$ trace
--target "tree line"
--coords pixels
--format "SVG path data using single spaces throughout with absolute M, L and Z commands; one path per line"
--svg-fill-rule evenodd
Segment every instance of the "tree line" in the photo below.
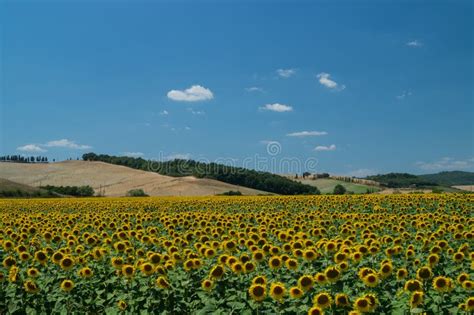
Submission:
M 0 162 L 7 162 L 28 163 L 47 163 L 49 159 L 45 156 L 33 156 L 27 157 L 29 156 L 15 155 L 3 155 L 5 156 L 0 156 Z
M 103 154 L 87 153 L 81 157 L 86 161 L 98 161 L 125 166 L 146 171 L 152 171 L 164 175 L 176 177 L 189 176 L 219 180 L 230 184 L 242 186 L 273 193 L 285 195 L 316 194 L 320 193 L 317 187 L 306 185 L 278 175 L 267 172 L 259 171 L 215 163 L 206 163 L 189 160 L 178 159 L 167 161 L 154 161 L 131 157 L 123 156 L 112 156 Z
M 45 186 L 40 186 L 40 188 L 45 190 L 51 193 L 55 193 L 57 194 L 78 197 L 89 197 L 94 195 L 94 189 L 90 186 L 57 186 L 47 185 Z
M 413 187 L 420 188 L 428 186 L 437 186 L 437 184 L 431 181 L 422 178 L 418 176 L 406 173 L 387 173 L 389 174 L 368 176 L 367 175 L 366 179 L 375 181 L 380 183 L 382 186 L 390 188 L 404 188 Z

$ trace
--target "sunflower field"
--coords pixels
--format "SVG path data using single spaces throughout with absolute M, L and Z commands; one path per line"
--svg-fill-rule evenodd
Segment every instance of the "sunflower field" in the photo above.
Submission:
M 474 195 L 463 194 L 288 196 L 170 198 L 87 198 L 0 200 L 0 314 L 120 314 L 376 314 L 468 314 L 474 312 Z

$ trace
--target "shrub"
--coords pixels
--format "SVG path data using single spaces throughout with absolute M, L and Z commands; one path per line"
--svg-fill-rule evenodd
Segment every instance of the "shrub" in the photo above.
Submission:
M 133 189 L 128 191 L 126 196 L 129 197 L 144 197 L 148 196 L 144 191 L 143 189 Z
M 338 195 L 342 195 L 346 193 L 346 188 L 340 184 L 338 184 L 334 187 L 333 194 Z
M 239 191 L 234 191 L 230 190 L 232 191 L 228 191 L 221 194 L 221 195 L 228 196 L 240 196 L 243 194 Z

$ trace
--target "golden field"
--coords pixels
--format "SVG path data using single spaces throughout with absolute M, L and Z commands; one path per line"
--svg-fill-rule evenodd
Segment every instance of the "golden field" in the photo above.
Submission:
M 41 313 L 114 314 L 118 313 L 203 314 L 359 314 L 363 313 L 384 314 L 465 314 L 474 311 L 474 220 L 473 216 L 474 196 L 466 194 L 425 194 L 421 195 L 377 195 L 269 197 L 133 198 L 46 199 L 0 200 L 0 313 Z

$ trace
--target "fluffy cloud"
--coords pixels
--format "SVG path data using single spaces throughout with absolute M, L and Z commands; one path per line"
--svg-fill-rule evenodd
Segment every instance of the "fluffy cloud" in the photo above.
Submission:
M 295 74 L 296 72 L 296 70 L 294 69 L 277 69 L 276 71 L 279 76 L 283 78 L 289 78 Z
M 328 88 L 333 90 L 340 91 L 345 89 L 345 85 L 340 85 L 336 82 L 335 81 L 330 79 L 330 74 L 322 72 L 323 73 L 319 73 L 317 76 L 319 83 Z
M 187 109 L 191 114 L 196 115 L 203 115 L 206 113 L 203 111 L 199 110 L 195 110 L 192 108 L 187 108 Z
M 412 92 L 408 91 L 403 91 L 401 94 L 396 96 L 397 99 L 402 100 L 412 95 Z
M 55 140 L 47 142 L 44 146 L 47 147 L 54 147 L 65 148 L 83 150 L 92 148 L 91 146 L 87 145 L 78 144 L 73 141 L 66 139 L 62 139 L 58 140 Z
M 159 113 L 159 114 L 163 116 L 165 116 L 169 114 L 170 113 L 166 110 L 164 110 Z
M 316 146 L 314 150 L 317 151 L 335 151 L 336 149 L 336 145 L 334 144 L 329 145 L 331 146 Z
M 124 156 L 131 157 L 140 157 L 144 156 L 144 153 L 140 152 L 122 152 L 123 157 Z
M 407 46 L 417 48 L 417 47 L 421 47 L 423 45 L 420 41 L 416 40 L 412 40 L 414 41 L 410 41 L 406 43 Z
M 427 171 L 432 171 L 453 170 L 458 170 L 469 169 L 474 168 L 474 158 L 467 159 L 463 160 L 457 160 L 450 157 L 446 157 L 439 160 L 431 162 L 425 162 L 421 161 L 414 163 L 421 169 Z
M 171 90 L 167 93 L 167 97 L 173 101 L 177 101 L 194 102 L 199 101 L 210 100 L 214 98 L 214 96 L 211 90 L 199 85 L 194 85 L 189 88 L 184 90 Z
M 253 86 L 255 87 L 250 87 L 244 89 L 248 92 L 264 92 L 263 88 L 257 87 Z
M 301 131 L 299 132 L 295 132 L 287 134 L 287 136 L 294 137 L 298 137 L 315 136 L 321 136 L 329 134 L 325 131 Z
M 265 110 L 277 112 L 288 112 L 293 110 L 292 106 L 276 103 L 272 104 L 267 104 L 264 106 L 259 108 L 262 110 Z
M 27 152 L 36 153 L 44 152 L 48 151 L 44 149 L 37 145 L 33 144 L 26 144 L 28 145 L 21 146 L 17 148 L 18 151 Z

